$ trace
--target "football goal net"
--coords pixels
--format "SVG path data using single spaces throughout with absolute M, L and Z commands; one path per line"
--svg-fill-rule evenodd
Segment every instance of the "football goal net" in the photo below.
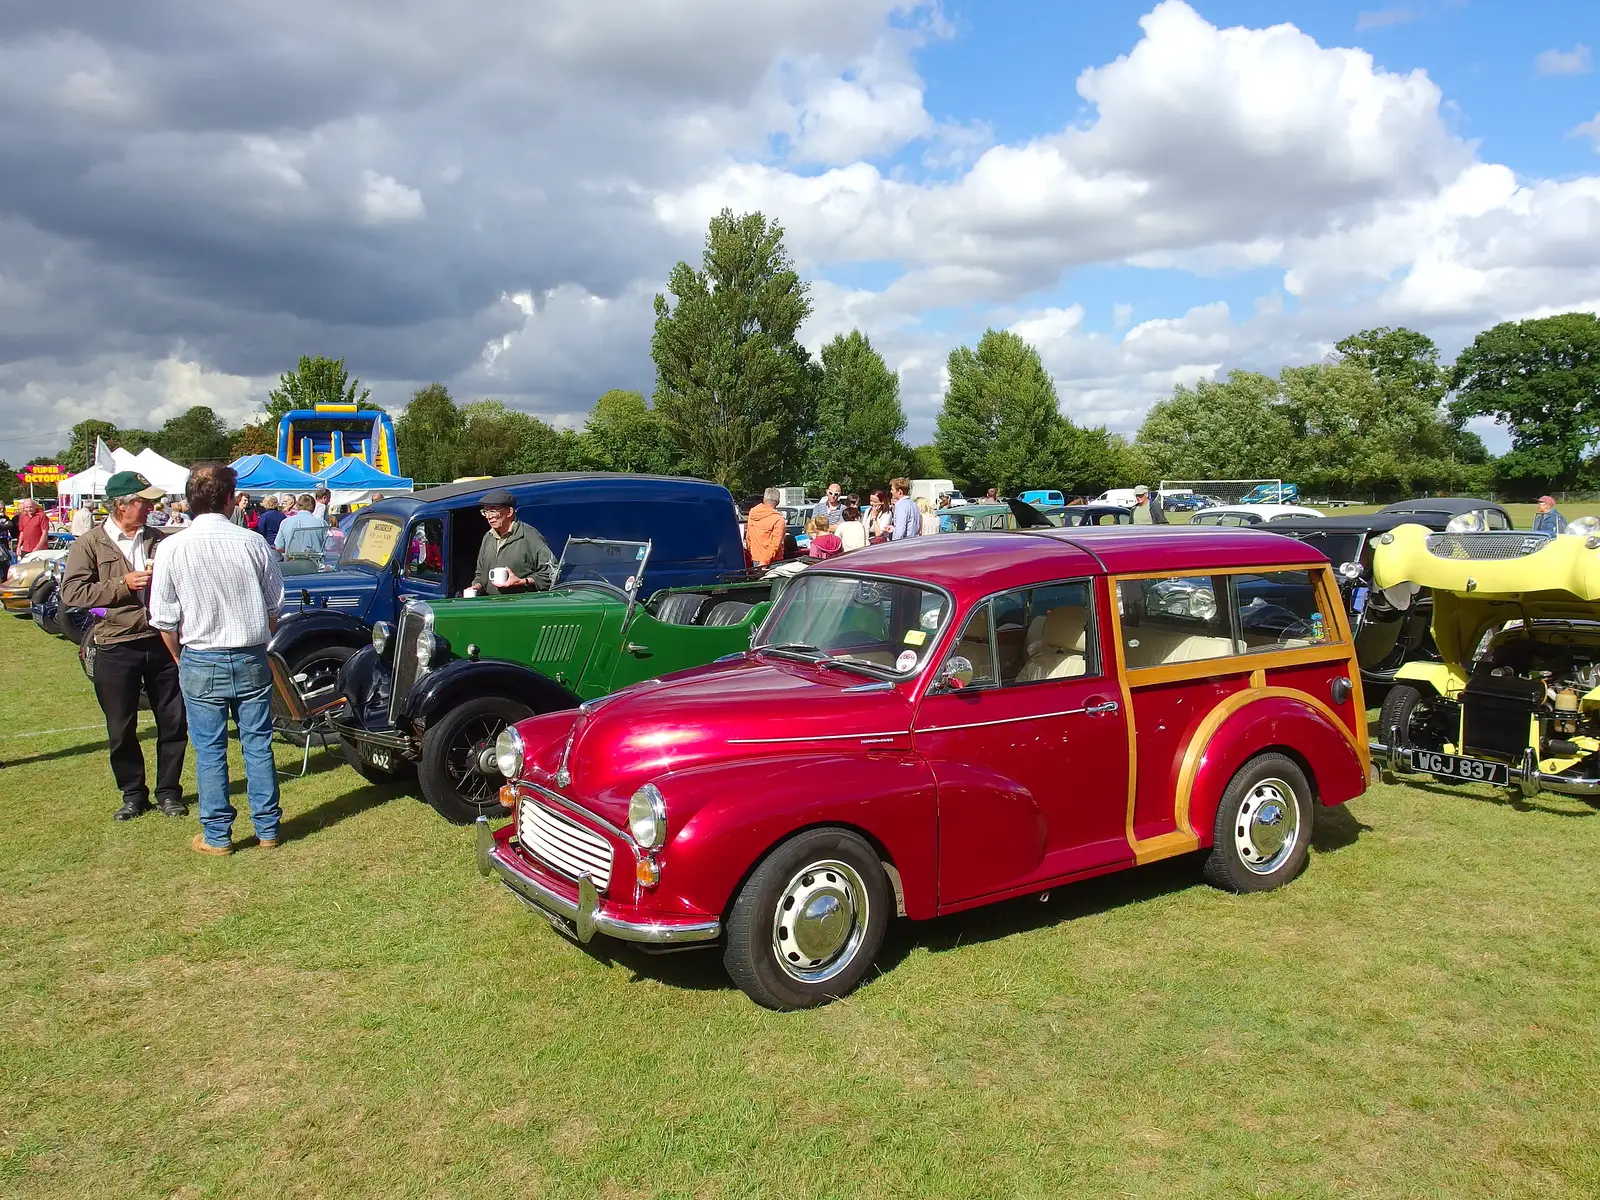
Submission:
M 1196 480 L 1162 480 L 1158 487 L 1164 501 L 1188 493 L 1204 499 L 1203 504 L 1236 504 L 1247 500 L 1257 503 L 1274 503 L 1293 502 L 1283 499 L 1284 489 L 1281 479 L 1200 479 Z

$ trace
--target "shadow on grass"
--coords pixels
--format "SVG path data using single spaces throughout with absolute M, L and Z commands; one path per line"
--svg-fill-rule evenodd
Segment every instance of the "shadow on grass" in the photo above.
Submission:
M 1345 804 L 1332 807 L 1318 807 L 1315 813 L 1313 832 L 1310 844 L 1312 849 L 1319 853 L 1333 853 L 1356 843 L 1362 833 L 1371 832 L 1374 827 L 1359 820 Z
M 94 742 L 21 757 L 10 757 L 0 760 L 0 768 L 23 766 L 43 762 L 75 757 L 80 755 L 94 753 L 106 753 L 108 744 L 104 737 Z
M 1584 798 L 1553 793 L 1540 793 L 1530 798 L 1507 792 L 1488 792 L 1471 787 L 1464 787 L 1434 782 L 1429 777 L 1399 776 L 1398 783 L 1418 791 L 1444 798 L 1490 804 L 1520 812 L 1537 812 L 1560 817 L 1586 818 L 1600 815 Z M 1562 803 L 1573 807 L 1558 807 Z
M 282 821 L 280 828 L 284 840 L 299 840 L 331 827 L 343 820 L 385 803 L 402 794 L 403 788 L 397 785 L 378 785 L 368 784 L 323 803 L 305 812 L 288 817 Z

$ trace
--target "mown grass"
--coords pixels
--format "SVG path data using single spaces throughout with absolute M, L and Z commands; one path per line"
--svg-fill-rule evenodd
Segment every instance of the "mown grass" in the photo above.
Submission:
M 98 732 L 25 733 L 93 724 L 98 714 L 68 646 L 10 619 L 0 626 L 0 898 L 0 1193 L 23 1196 L 1030 1196 L 1592 1196 L 1600 1192 L 1597 984 L 1600 823 L 1588 806 L 1549 798 L 1519 807 L 1479 794 L 1382 786 L 1321 823 L 1307 874 L 1279 893 L 1240 899 L 1204 887 L 1194 859 L 1170 862 L 952 919 L 897 929 L 878 977 L 846 1002 L 805 1014 L 768 1014 L 728 986 L 713 954 L 607 961 L 580 953 L 471 868 L 470 836 L 409 797 L 370 787 L 333 762 L 284 787 L 288 845 L 210 861 L 186 848 L 197 823 L 151 816 L 120 826 Z

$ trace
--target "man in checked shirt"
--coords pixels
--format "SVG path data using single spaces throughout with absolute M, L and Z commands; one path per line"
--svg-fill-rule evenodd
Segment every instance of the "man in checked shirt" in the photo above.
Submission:
M 230 466 L 200 466 L 191 472 L 185 493 L 194 521 L 164 542 L 156 560 L 151 586 L 150 624 L 160 632 L 177 660 L 191 742 L 195 749 L 201 832 L 192 840 L 192 848 L 201 854 L 224 855 L 232 852 L 231 830 L 236 813 L 228 798 L 227 721 L 231 714 L 237 726 L 246 767 L 248 800 L 259 847 L 274 850 L 279 845 L 281 813 L 277 775 L 272 748 L 272 678 L 265 651 L 284 601 L 284 588 L 276 554 L 261 536 L 231 523 L 237 475 Z

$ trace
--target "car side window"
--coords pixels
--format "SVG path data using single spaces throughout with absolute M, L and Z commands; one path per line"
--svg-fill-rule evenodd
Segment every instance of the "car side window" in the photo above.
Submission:
M 1505 530 L 1513 528 L 1505 515 L 1497 510 L 1490 509 L 1486 511 L 1486 527 L 1491 530 Z
M 994 636 L 1002 686 L 1021 685 L 1101 674 L 1091 580 L 1076 580 L 1004 593 L 993 600 Z
M 414 523 L 409 536 L 403 569 L 404 576 L 409 579 L 442 584 L 444 580 L 443 537 L 443 523 L 441 519 L 431 518 Z
M 1241 633 L 1246 652 L 1253 653 L 1322 644 L 1332 639 L 1334 628 L 1329 616 L 1321 611 L 1315 575 L 1310 571 L 1296 570 L 1268 573 L 1235 575 L 1232 580 Z
M 1240 644 L 1234 640 L 1229 602 L 1228 576 L 1173 576 L 1119 581 L 1116 588 L 1125 666 L 1134 669 L 1228 657 L 1240 653 Z

